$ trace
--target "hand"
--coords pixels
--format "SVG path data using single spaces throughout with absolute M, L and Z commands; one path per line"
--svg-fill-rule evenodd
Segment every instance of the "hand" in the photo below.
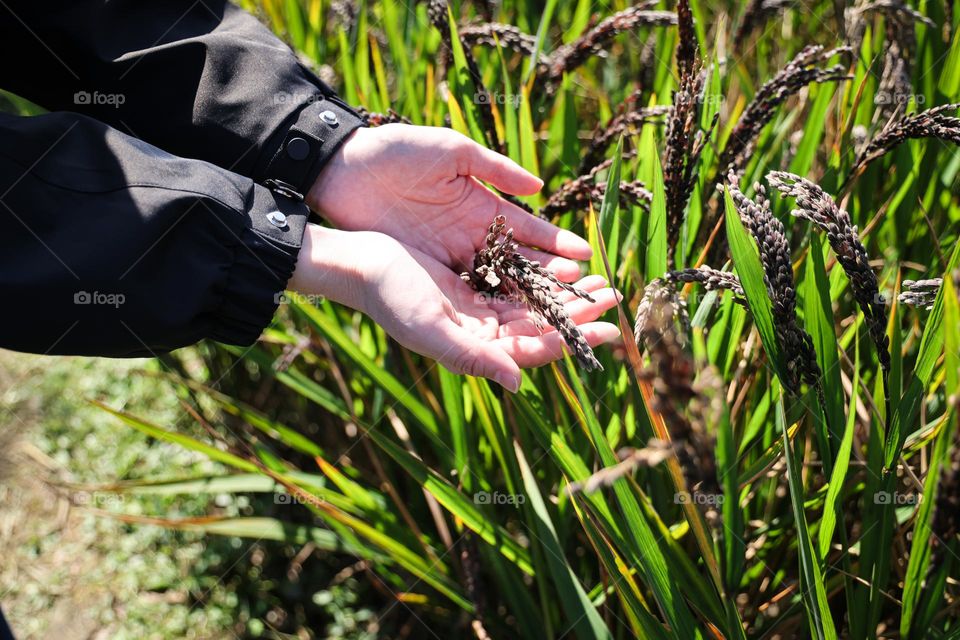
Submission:
M 301 293 L 320 294 L 365 313 L 403 346 L 438 361 L 453 372 L 485 377 L 493 380 L 514 393 L 520 386 L 520 368 L 539 366 L 563 356 L 563 339 L 552 327 L 544 327 L 542 334 L 526 311 L 509 304 L 490 304 L 446 266 L 424 252 L 408 247 L 383 234 L 372 232 L 345 232 L 309 224 L 294 275 L 288 287 Z M 592 346 L 614 339 L 619 335 L 618 329 L 609 323 L 591 322 L 617 302 L 617 296 L 601 277 L 592 276 L 582 279 L 578 286 L 592 293 L 597 302 L 593 304 L 568 294 L 562 296 L 569 314 Z
M 307 204 L 341 229 L 380 231 L 460 272 L 472 264 L 473 255 L 482 244 L 494 215 L 502 213 L 520 242 L 543 250 L 525 250 L 525 254 L 568 282 L 579 276 L 579 266 L 571 260 L 588 260 L 592 253 L 589 244 L 577 235 L 561 229 L 510 204 L 480 183 L 480 179 L 507 193 L 517 195 L 535 194 L 543 182 L 510 160 L 447 128 L 391 124 L 379 127 L 358 129 L 338 150 L 307 195 Z

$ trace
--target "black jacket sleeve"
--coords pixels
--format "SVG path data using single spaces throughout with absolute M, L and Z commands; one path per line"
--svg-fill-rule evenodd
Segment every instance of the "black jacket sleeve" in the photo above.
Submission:
M 294 53 L 251 15 L 224 0 L 52 0 L 4 0 L 0 6 L 0 86 L 49 109 L 81 112 L 178 156 L 205 160 L 261 183 L 272 178 L 289 184 L 299 193 L 306 192 L 335 148 L 361 123 L 361 118 L 334 95 L 333 91 L 299 63 Z
M 0 114 L 0 300 L 0 347 L 36 353 L 147 357 L 207 338 L 234 344 L 252 344 L 269 322 L 295 265 L 309 211 L 302 202 L 271 191 L 246 178 L 205 162 L 179 158 L 85 116 L 66 112 L 26 118 Z
M 0 5 L 0 86 L 57 113 L 31 118 L 0 116 L 0 296 L 6 303 L 0 318 L 0 347 L 42 353 L 126 356 L 150 355 L 209 338 L 233 344 L 250 344 L 269 322 L 296 262 L 308 212 L 300 200 L 335 150 L 363 120 L 295 59 L 294 53 L 249 15 L 224 0 L 110 0 L 56 0 L 44 3 L 8 0 Z

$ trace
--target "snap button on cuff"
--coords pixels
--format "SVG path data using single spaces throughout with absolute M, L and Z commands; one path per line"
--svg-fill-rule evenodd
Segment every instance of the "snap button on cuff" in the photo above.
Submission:
M 335 127 L 340 123 L 335 113 L 329 110 L 323 110 L 319 115 L 319 116 L 323 122 L 332 127 Z
M 287 155 L 292 159 L 298 161 L 306 159 L 310 151 L 310 144 L 304 138 L 296 137 L 288 141 L 286 148 Z
M 278 211 L 272 211 L 266 215 L 268 221 L 274 226 L 278 228 L 282 228 L 287 226 L 287 218 L 282 212 Z

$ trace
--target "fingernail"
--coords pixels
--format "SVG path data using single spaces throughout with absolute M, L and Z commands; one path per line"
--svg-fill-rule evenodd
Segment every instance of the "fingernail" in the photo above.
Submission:
M 615 325 L 611 324 L 609 329 L 606 330 L 606 334 L 603 338 L 604 343 L 613 341 L 620 337 L 621 333 L 620 329 Z
M 511 373 L 499 373 L 494 377 L 495 381 L 511 393 L 515 393 L 519 390 L 520 384 L 520 377 Z

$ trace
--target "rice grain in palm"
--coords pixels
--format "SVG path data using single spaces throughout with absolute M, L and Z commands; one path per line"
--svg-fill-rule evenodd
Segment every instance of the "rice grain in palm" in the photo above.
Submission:
M 537 262 L 529 260 L 518 252 L 518 244 L 513 237 L 513 229 L 506 229 L 505 216 L 498 215 L 490 226 L 485 241 L 485 246 L 475 254 L 473 269 L 460 275 L 463 279 L 478 291 L 491 294 L 502 294 L 525 305 L 558 331 L 581 367 L 587 371 L 604 370 L 579 328 L 570 318 L 563 304 L 553 290 L 554 286 L 590 302 L 596 302 L 590 294 L 558 279 Z

